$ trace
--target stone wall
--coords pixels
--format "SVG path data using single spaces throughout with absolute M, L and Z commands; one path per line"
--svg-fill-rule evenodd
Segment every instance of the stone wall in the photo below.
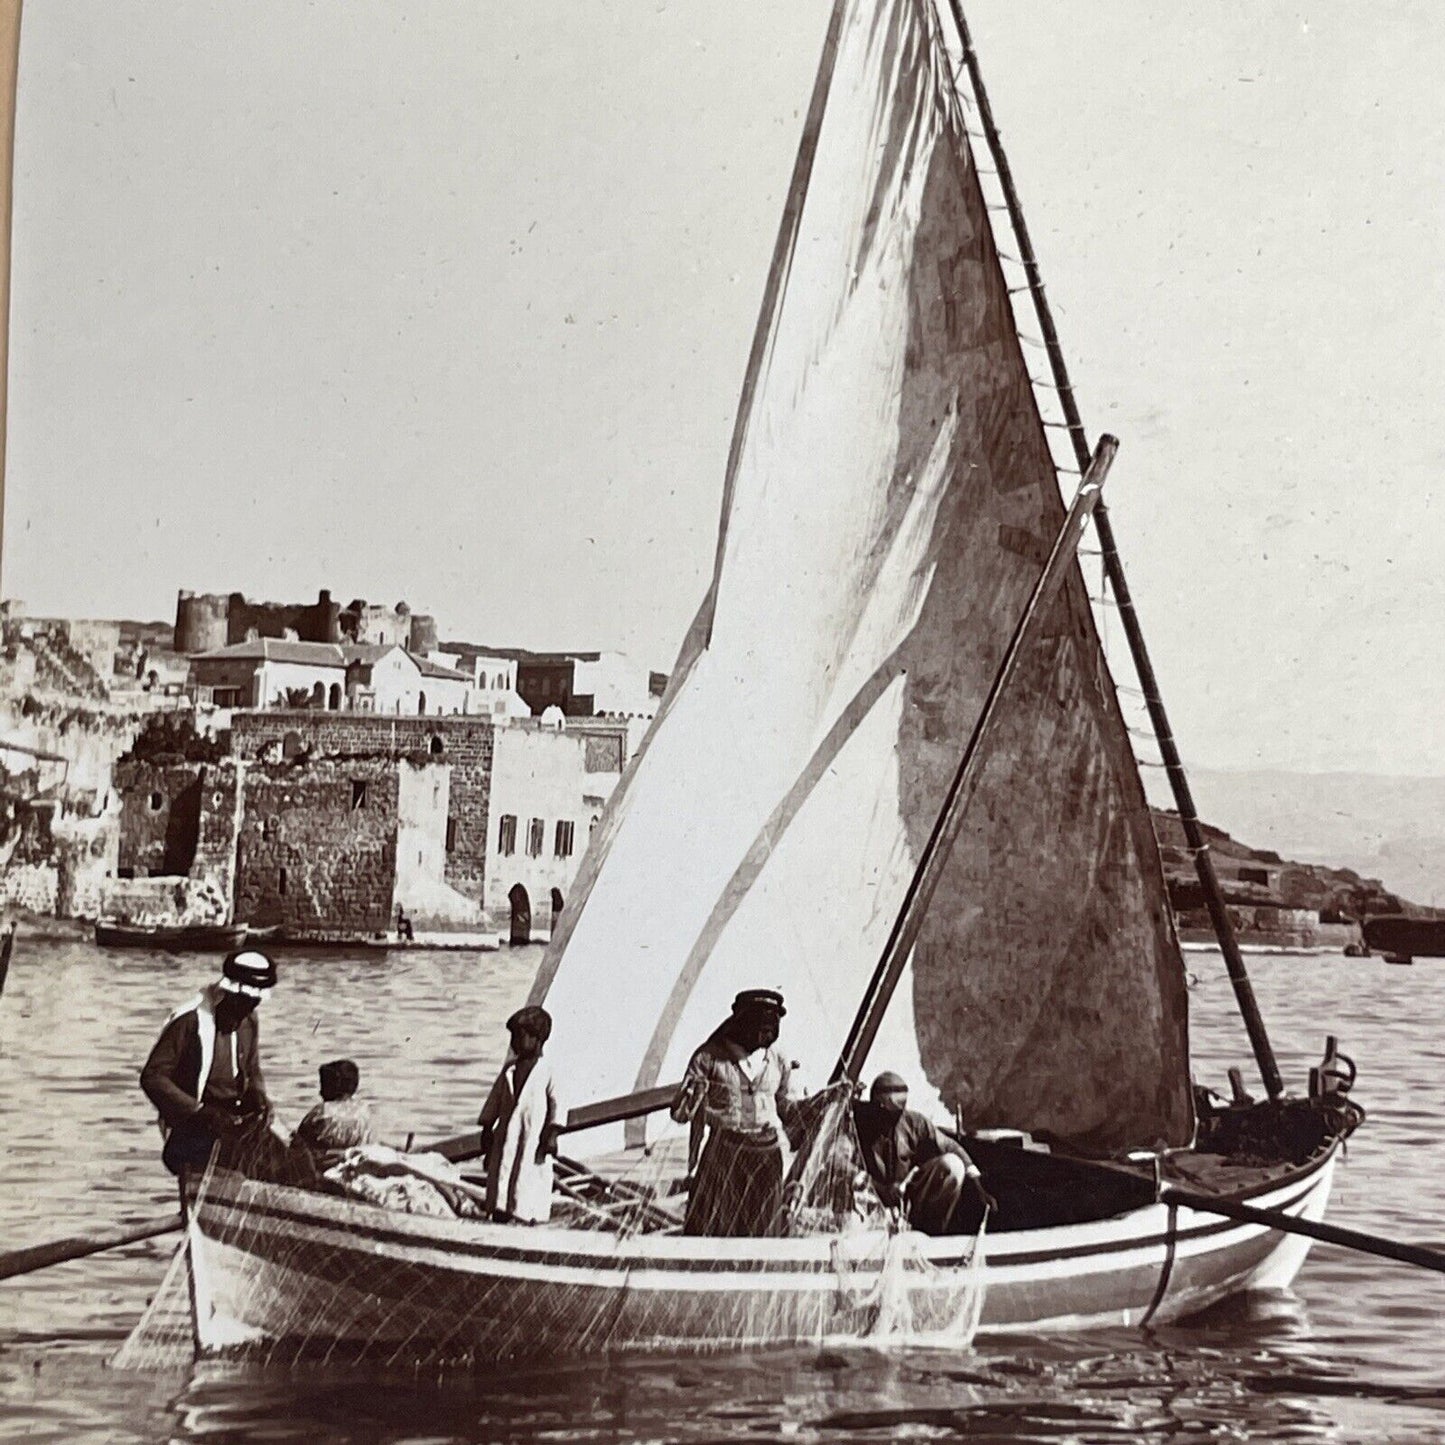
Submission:
M 186 591 L 178 592 L 176 627 L 174 635 L 175 650 L 180 653 L 194 653 L 244 641 L 250 636 L 279 638 L 290 632 L 302 641 L 337 642 L 341 637 L 339 605 L 333 602 L 328 591 L 321 590 L 315 603 L 277 603 L 247 599 L 243 594 L 197 594 Z
M 202 786 L 200 820 L 195 853 L 190 872 L 193 878 L 206 882 L 218 889 L 229 902 L 234 898 L 238 833 L 241 827 L 243 766 L 232 760 L 226 760 L 218 764 L 206 766 Z
M 227 922 L 228 900 L 209 882 L 184 877 L 160 876 L 144 878 L 107 880 L 102 899 L 102 913 L 106 920 L 140 926 L 191 926 Z
M 0 895 L 6 907 L 23 909 L 37 914 L 54 915 L 58 893 L 58 871 L 54 864 L 44 863 L 12 864 L 6 868 L 0 883 Z
M 386 932 L 392 926 L 398 810 L 398 768 L 387 759 L 366 758 L 320 761 L 314 758 L 298 763 L 253 763 L 242 770 L 242 804 L 236 856 L 235 919 L 258 927 L 281 925 L 297 935 L 342 936 Z
M 228 629 L 229 599 L 225 595 L 209 594 L 197 594 L 184 590 L 178 593 L 176 617 L 173 639 L 174 650 L 182 655 L 211 651 L 228 645 Z
M 344 758 L 433 759 L 450 767 L 448 833 L 445 881 L 467 897 L 481 902 L 484 893 L 488 855 L 491 774 L 497 729 L 487 717 L 404 717 L 357 713 L 270 712 L 236 712 L 232 729 L 232 751 L 243 761 L 278 755 L 291 733 L 313 759 Z
M 123 760 L 115 765 L 114 783 L 120 802 L 118 872 L 125 877 L 180 876 L 188 874 L 194 861 L 198 843 L 206 767 L 196 763 L 161 764 Z
M 95 919 L 103 915 L 106 889 L 114 878 L 117 864 L 119 836 L 118 815 L 114 810 L 98 818 L 64 817 L 54 824 L 54 853 L 56 876 L 55 916 L 65 918 Z

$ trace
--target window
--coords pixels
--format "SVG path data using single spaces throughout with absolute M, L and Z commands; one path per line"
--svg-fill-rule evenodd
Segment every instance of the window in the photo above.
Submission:
M 440 756 L 444 750 L 444 739 L 439 735 L 433 734 L 429 743 L 429 753 L 433 756 Z
M 351 786 L 351 803 L 352 811 L 358 811 L 366 805 L 367 795 L 367 780 L 353 780 Z
M 288 875 L 286 866 L 281 866 L 278 870 L 278 892 L 283 896 L 287 895 Z
M 513 815 L 502 815 L 499 825 L 498 848 L 499 853 L 505 856 L 510 856 L 514 854 L 516 849 L 517 817 Z
M 589 829 L 589 837 L 594 833 L 599 823 L 600 819 L 599 815 L 595 814 L 590 818 Z
M 545 825 L 544 820 L 537 818 L 532 818 L 529 823 L 527 846 L 527 856 L 535 858 L 540 857 L 543 851 L 545 832 Z
M 446 826 L 446 834 L 445 847 L 447 852 L 452 852 L 456 850 L 458 834 L 458 826 L 456 818 L 448 818 Z
M 556 825 L 555 832 L 554 852 L 556 857 L 561 858 L 569 857 L 573 854 L 574 824 L 569 820 L 559 820 Z
M 149 794 L 149 808 L 152 813 L 161 811 L 164 801 L 162 793 L 154 791 Z

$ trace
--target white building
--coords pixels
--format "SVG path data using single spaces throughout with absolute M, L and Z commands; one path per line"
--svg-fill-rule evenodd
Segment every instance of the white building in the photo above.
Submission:
M 197 704 L 224 708 L 353 710 L 406 715 L 458 715 L 473 710 L 471 677 L 395 646 L 303 642 L 286 639 L 260 638 L 195 655 L 190 661 L 188 692 Z
M 467 674 L 394 646 L 341 645 L 346 658 L 347 693 L 353 710 L 402 715 L 434 715 L 463 714 L 477 710 L 472 699 L 471 679 Z
M 428 654 L 429 661 L 465 674 L 471 678 L 473 698 L 467 710 L 472 713 L 491 716 L 499 721 L 530 718 L 533 712 L 517 691 L 517 662 L 515 658 L 469 650 L 434 651 Z
M 617 783 L 626 760 L 625 728 L 618 724 L 575 732 L 532 721 L 496 730 L 491 767 L 488 846 L 483 907 L 494 928 L 521 941 L 548 937 L 563 907 L 592 833 Z
M 195 703 L 223 708 L 280 708 L 305 706 L 338 711 L 345 705 L 346 661 L 339 645 L 269 638 L 258 638 L 198 654 L 190 658 L 187 689 Z

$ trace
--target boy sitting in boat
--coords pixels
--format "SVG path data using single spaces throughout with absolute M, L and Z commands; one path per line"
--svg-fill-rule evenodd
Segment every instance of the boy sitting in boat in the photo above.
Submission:
M 551 1070 L 541 1053 L 552 1029 L 552 1018 L 543 1007 L 527 1006 L 513 1014 L 506 1023 L 511 1042 L 509 1057 L 494 1083 L 479 1116 L 481 1146 L 487 1160 L 487 1205 L 497 1220 L 542 1223 L 551 1217 L 554 1160 L 562 1115 Z
M 942 1133 L 924 1114 L 907 1108 L 908 1085 L 899 1074 L 886 1070 L 874 1080 L 868 1101 L 858 1100 L 853 1107 L 853 1122 L 862 1162 L 881 1203 L 902 1212 L 911 1227 L 930 1236 L 973 1231 L 979 1218 L 963 1218 L 964 1189 L 971 1188 L 981 1207 L 996 1213 L 998 1204 L 982 1185 L 982 1175 L 960 1143 Z
M 292 1136 L 292 1150 L 306 1150 L 318 1171 L 324 1171 L 348 1149 L 376 1142 L 367 1106 L 355 1097 L 359 1087 L 359 1069 L 349 1058 L 323 1063 L 319 1069 L 320 1102 L 303 1117 Z
M 783 1191 L 785 1128 L 793 1113 L 789 1065 L 775 1046 L 786 1010 L 780 993 L 766 989 L 747 989 L 735 996 L 730 1017 L 693 1053 L 671 1113 L 675 1123 L 689 1122 L 694 1127 L 688 1162 L 692 1165 L 703 1126 L 709 1131 L 690 1193 L 683 1228 L 684 1234 L 697 1236 L 755 1237 L 779 1234 L 783 1227 Z

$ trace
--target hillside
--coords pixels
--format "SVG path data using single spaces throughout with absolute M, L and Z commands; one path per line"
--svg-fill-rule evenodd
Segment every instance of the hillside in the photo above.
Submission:
M 1298 863 L 1381 881 L 1385 890 L 1427 908 L 1445 905 L 1445 778 L 1388 777 L 1354 773 L 1308 774 L 1279 771 L 1228 771 L 1200 769 L 1189 773 L 1200 814 L 1232 837 L 1248 840 L 1249 850 L 1269 850 Z M 1162 775 L 1151 769 L 1147 781 L 1152 802 L 1159 808 L 1171 803 Z
M 1425 914 L 1431 912 L 1389 890 L 1379 879 L 1364 877 L 1354 870 L 1288 859 L 1271 849 L 1255 848 L 1206 823 L 1203 829 L 1226 902 L 1234 906 L 1314 910 L 1325 922 L 1357 921 L 1369 916 L 1398 913 Z M 1204 899 L 1178 817 L 1173 811 L 1154 810 L 1154 822 L 1173 904 L 1182 916 L 1203 909 Z

